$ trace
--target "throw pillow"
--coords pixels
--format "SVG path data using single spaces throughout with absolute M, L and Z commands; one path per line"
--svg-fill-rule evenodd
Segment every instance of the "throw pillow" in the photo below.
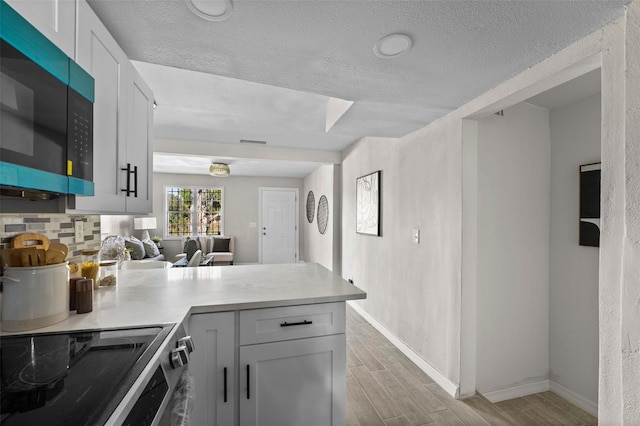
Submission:
M 199 248 L 203 253 L 208 253 L 212 252 L 213 246 L 213 237 L 198 237 L 198 241 L 200 245 Z
M 214 244 L 212 252 L 229 252 L 230 238 L 214 238 Z
M 199 240 L 197 237 L 193 239 L 191 237 L 187 236 L 184 243 L 183 249 L 183 253 L 187 253 L 187 247 L 189 246 L 193 247 L 192 243 L 190 243 L 190 241 L 194 241 L 195 243 L 196 250 L 201 249 L 201 245 Z
M 187 239 L 185 243 L 185 251 L 187 260 L 191 260 L 192 257 L 197 250 L 199 250 L 199 245 L 197 240 L 193 239 Z
M 135 237 L 131 236 L 132 237 L 124 237 L 125 243 L 126 248 L 131 249 L 131 256 L 132 260 L 142 260 L 145 256 L 145 249 L 143 243 Z
M 151 257 L 149 258 L 155 257 L 161 255 L 157 246 L 153 241 L 149 239 L 142 240 L 142 241 L 145 251 L 146 257 Z

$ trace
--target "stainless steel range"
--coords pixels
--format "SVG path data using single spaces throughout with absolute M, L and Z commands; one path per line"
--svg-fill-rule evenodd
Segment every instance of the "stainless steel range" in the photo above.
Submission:
M 115 424 L 148 425 L 159 424 L 163 416 L 167 419 L 170 414 L 171 401 L 188 361 L 188 354 L 193 346 L 182 325 L 165 325 L 122 329 L 90 330 L 27 335 L 5 336 L 0 339 L 1 378 L 0 401 L 0 423 L 4 425 L 92 425 Z

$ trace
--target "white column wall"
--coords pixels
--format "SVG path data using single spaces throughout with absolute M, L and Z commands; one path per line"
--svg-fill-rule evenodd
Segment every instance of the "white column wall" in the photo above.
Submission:
M 624 147 L 620 146 L 625 159 L 624 168 L 624 177 L 626 185 L 624 193 L 624 215 L 625 233 L 622 239 L 622 286 L 617 303 L 621 306 L 621 316 L 620 339 L 612 342 L 621 343 L 619 347 L 610 348 L 612 356 L 621 360 L 621 400 L 605 400 L 615 408 L 617 403 L 622 406 L 622 422 L 626 425 L 640 425 L 640 250 L 640 2 L 635 1 L 628 7 L 625 50 L 626 58 L 624 126 L 625 132 Z M 601 346 L 611 343 L 601 341 Z M 615 158 L 620 158 L 620 151 Z
M 478 217 L 477 332 L 477 390 L 483 394 L 546 381 L 548 377 L 549 359 L 549 238 L 550 216 L 550 139 L 548 110 L 522 103 L 504 110 L 504 116 L 492 115 L 478 122 Z

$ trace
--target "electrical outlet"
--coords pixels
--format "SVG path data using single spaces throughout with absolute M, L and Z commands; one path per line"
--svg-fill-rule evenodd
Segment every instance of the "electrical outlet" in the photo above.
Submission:
M 414 229 L 413 232 L 413 241 L 415 244 L 419 244 L 420 242 L 420 230 L 418 229 Z
M 74 238 L 76 243 L 79 243 L 84 241 L 84 222 L 82 221 L 75 221 L 74 223 L 75 229 L 75 233 Z

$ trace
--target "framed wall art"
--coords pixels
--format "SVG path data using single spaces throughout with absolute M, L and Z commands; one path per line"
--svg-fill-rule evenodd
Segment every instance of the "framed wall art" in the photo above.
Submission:
M 327 228 L 329 217 L 329 210 L 327 197 L 324 195 L 322 195 L 319 200 L 318 205 L 317 218 L 317 222 L 318 230 L 320 234 L 325 234 Z
M 306 214 L 308 222 L 311 223 L 313 222 L 315 213 L 315 197 L 313 191 L 309 191 L 308 194 L 306 202 Z
M 580 216 L 579 239 L 579 245 L 586 246 L 599 247 L 600 227 L 600 196 L 601 174 L 601 163 L 593 163 L 580 166 L 580 204 L 579 208 Z
M 381 171 L 377 171 L 356 179 L 356 232 L 362 234 L 380 236 L 381 227 L 380 224 L 380 185 Z

